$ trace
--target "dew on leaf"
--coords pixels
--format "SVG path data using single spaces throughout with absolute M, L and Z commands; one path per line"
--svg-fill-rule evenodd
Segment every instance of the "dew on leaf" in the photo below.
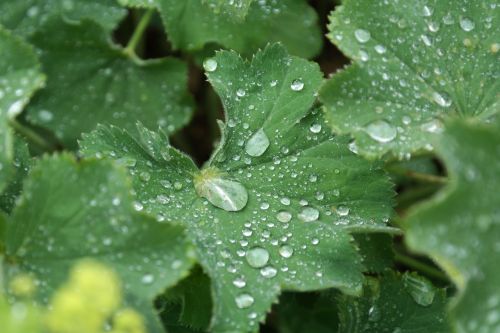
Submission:
M 293 91 L 302 91 L 304 87 L 304 82 L 302 80 L 298 79 L 292 81 L 291 86 L 290 86 Z
M 246 281 L 242 278 L 235 278 L 237 279 L 233 280 L 233 285 L 238 288 L 242 288 L 246 286 Z
M 284 258 L 290 258 L 293 254 L 294 251 L 292 247 L 288 245 L 282 245 L 279 250 L 279 254 Z
M 319 211 L 315 208 L 307 206 L 302 209 L 302 210 L 298 215 L 299 219 L 300 219 L 305 222 L 312 222 L 318 220 L 319 216 Z
M 254 301 L 254 299 L 250 294 L 244 293 L 245 294 L 241 294 L 236 297 L 235 300 L 237 307 L 241 309 L 247 308 L 253 305 Z
M 368 135 L 373 139 L 381 143 L 386 143 L 390 142 L 395 139 L 397 135 L 397 129 L 388 122 L 384 120 L 377 120 L 366 126 L 365 130 Z
M 144 284 L 150 284 L 154 282 L 154 276 L 151 274 L 146 274 L 142 276 L 141 281 Z
M 289 223 L 292 218 L 292 214 L 290 212 L 286 211 L 280 211 L 279 213 L 278 211 L 277 217 L 278 221 L 282 222 L 283 223 Z
M 246 259 L 248 263 L 251 267 L 258 268 L 263 267 L 268 263 L 269 259 L 269 253 L 266 249 L 259 247 L 255 247 L 247 251 L 246 255 Z
M 256 157 L 263 155 L 268 148 L 270 144 L 269 139 L 262 128 L 255 132 L 252 136 L 247 142 L 245 148 L 246 153 L 251 156 Z
M 437 119 L 433 119 L 427 122 L 422 124 L 421 127 L 422 130 L 431 133 L 439 133 L 443 132 L 444 128 L 444 125 L 442 121 L 436 118 Z
M 217 69 L 218 65 L 217 61 L 216 60 L 212 58 L 208 58 L 203 62 L 203 66 L 206 71 L 209 72 L 213 72 Z
M 217 207 L 227 211 L 240 211 L 245 207 L 248 201 L 248 193 L 245 187 L 240 183 L 234 180 L 228 179 L 222 176 L 219 171 L 213 168 L 209 168 L 201 171 L 200 174 L 195 177 L 195 188 L 198 195 L 207 199 L 212 204 Z
M 469 18 L 465 17 L 461 17 L 459 22 L 461 29 L 467 32 L 469 32 L 473 30 L 475 26 L 474 22 Z
M 337 212 L 339 216 L 346 216 L 348 215 L 350 211 L 349 207 L 348 207 L 344 205 L 341 205 L 337 207 Z
M 369 31 L 362 29 L 356 29 L 354 33 L 355 34 L 355 38 L 361 43 L 365 43 L 369 41 L 371 37 L 371 35 Z
M 424 306 L 428 306 L 433 303 L 434 298 L 435 294 L 435 289 L 433 285 L 429 281 L 422 277 L 412 274 L 405 274 L 403 277 L 403 282 L 404 286 L 407 291 L 412 297 L 417 304 Z
M 313 133 L 320 133 L 322 128 L 322 125 L 320 124 L 312 124 L 310 127 L 310 131 Z
M 275 277 L 277 273 L 277 269 L 271 266 L 266 266 L 260 270 L 260 274 L 264 277 L 267 278 L 271 278 Z
M 434 92 L 432 96 L 434 101 L 439 105 L 443 107 L 449 107 L 451 104 L 452 103 L 450 98 L 444 93 L 442 93 Z

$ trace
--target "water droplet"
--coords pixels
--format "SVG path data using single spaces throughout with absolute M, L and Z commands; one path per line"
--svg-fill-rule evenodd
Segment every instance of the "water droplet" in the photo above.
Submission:
M 310 127 L 310 131 L 313 133 L 317 133 L 321 132 L 322 126 L 321 124 L 312 124 Z
M 246 153 L 251 156 L 256 157 L 263 155 L 268 148 L 270 144 L 269 139 L 262 128 L 255 132 L 252 136 L 247 142 L 245 148 Z
M 433 303 L 434 298 L 435 294 L 435 289 L 433 285 L 429 281 L 424 278 L 414 274 L 408 274 L 408 273 L 403 276 L 403 283 L 405 288 L 412 297 L 417 304 L 424 306 L 428 306 Z
M 241 89 L 238 89 L 236 93 L 237 96 L 240 97 L 244 97 L 246 94 L 245 90 Z
M 304 86 L 303 80 L 297 79 L 291 83 L 291 89 L 294 91 L 299 91 L 303 90 Z
M 143 206 L 141 203 L 136 201 L 136 202 L 133 203 L 134 209 L 137 211 L 142 211 L 144 207 Z
M 354 33 L 355 34 L 355 38 L 361 43 L 365 43 L 369 41 L 371 37 L 371 36 L 370 32 L 363 29 L 356 29 Z
M 474 22 L 469 18 L 465 17 L 461 17 L 463 18 L 460 18 L 460 23 L 459 21 L 460 26 L 464 31 L 469 32 L 473 30 L 475 26 Z
M 235 301 L 238 308 L 242 309 L 247 308 L 253 305 L 254 301 L 254 298 L 249 294 L 248 294 L 244 293 L 246 294 L 241 294 L 235 298 Z
M 154 276 L 151 274 L 146 274 L 142 276 L 141 281 L 144 284 L 150 284 L 154 282 Z
M 300 212 L 298 216 L 302 221 L 307 222 L 312 222 L 318 220 L 319 216 L 319 212 L 317 209 L 307 206 L 309 207 L 306 207 Z
M 375 51 L 379 54 L 383 54 L 386 53 L 386 48 L 382 45 L 376 45 L 375 47 Z
M 204 69 L 208 72 L 213 72 L 217 69 L 218 65 L 217 61 L 216 60 L 212 58 L 209 58 L 205 60 L 203 64 Z
M 337 207 L 337 212 L 339 216 L 346 216 L 348 215 L 350 211 L 349 207 L 348 207 L 344 205 L 341 205 Z
M 234 180 L 223 178 L 217 170 L 213 168 L 203 169 L 199 176 L 195 176 L 195 188 L 198 195 L 207 199 L 213 205 L 227 211 L 240 211 L 245 207 L 248 201 L 248 193 L 245 187 L 240 183 Z
M 269 253 L 266 249 L 259 247 L 255 247 L 246 252 L 246 259 L 248 263 L 251 267 L 258 268 L 263 267 L 268 263 L 269 259 Z
M 395 139 L 397 135 L 397 130 L 391 124 L 384 120 L 376 120 L 368 125 L 365 130 L 370 137 L 375 140 L 381 143 L 387 143 Z
M 443 107 L 448 107 L 452 104 L 451 100 L 448 95 L 447 95 L 443 93 L 434 92 L 432 96 L 434 101 L 439 105 Z
M 293 254 L 294 251 L 292 247 L 288 245 L 282 245 L 279 250 L 279 254 L 284 258 L 290 258 Z
M 437 119 L 433 119 L 421 125 L 421 129 L 424 131 L 431 133 L 442 133 L 444 129 L 444 126 L 441 120 Z
M 282 222 L 283 223 L 288 223 L 292 218 L 292 214 L 290 212 L 286 211 L 280 211 L 279 213 L 278 211 L 277 217 L 278 221 Z
M 246 286 L 246 281 L 242 278 L 235 278 L 237 279 L 233 280 L 233 285 L 238 288 L 242 288 Z
M 277 269 L 271 266 L 266 266 L 260 270 L 260 274 L 264 277 L 267 278 L 271 278 L 277 275 Z
M 432 16 L 433 12 L 433 11 L 432 7 L 426 6 L 424 6 L 422 12 L 423 16 L 428 17 Z
M 282 204 L 287 206 L 290 205 L 291 202 L 289 198 L 285 197 L 284 197 L 280 199 L 280 201 Z

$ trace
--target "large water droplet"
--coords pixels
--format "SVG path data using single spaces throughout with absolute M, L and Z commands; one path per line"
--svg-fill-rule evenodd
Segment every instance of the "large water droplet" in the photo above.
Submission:
M 270 144 L 269 138 L 267 136 L 263 129 L 262 128 L 255 132 L 252 136 L 247 142 L 245 148 L 246 153 L 251 156 L 256 157 L 261 156 L 268 148 Z
M 225 178 L 220 175 L 219 171 L 213 168 L 202 170 L 201 174 L 195 177 L 195 188 L 198 195 L 207 199 L 212 204 L 217 207 L 227 211 L 238 211 L 243 209 L 246 205 L 248 201 L 248 193 L 245 187 L 237 181 Z
M 304 86 L 303 80 L 297 79 L 291 83 L 291 86 L 290 86 L 293 91 L 299 91 L 303 90 Z
M 433 285 L 429 281 L 422 277 L 418 276 L 414 274 L 405 274 L 403 277 L 403 283 L 405 288 L 415 301 L 417 304 L 424 306 L 428 306 L 433 303 L 434 298 L 435 294 L 435 289 Z
M 469 32 L 473 30 L 475 26 L 474 22 L 469 18 L 465 17 L 461 17 L 463 18 L 460 18 L 460 22 L 459 22 L 461 29 L 467 32 Z
M 266 249 L 259 247 L 255 247 L 246 252 L 246 259 L 248 263 L 251 267 L 258 268 L 263 267 L 268 263 L 269 259 L 269 253 Z
M 298 216 L 302 221 L 307 222 L 312 222 L 318 220 L 319 216 L 319 212 L 316 208 L 310 207 L 304 207 L 302 211 L 298 214 Z
M 217 61 L 216 60 L 212 58 L 208 58 L 203 62 L 203 66 L 206 71 L 209 72 L 213 72 L 217 69 L 218 65 Z
M 370 137 L 375 140 L 381 143 L 387 143 L 395 139 L 397 135 L 397 129 L 385 120 L 376 120 L 368 125 L 365 130 Z
M 370 32 L 363 29 L 356 29 L 354 33 L 355 34 L 355 38 L 361 43 L 365 43 L 369 41 L 371 37 L 371 36 Z
M 250 307 L 254 302 L 254 298 L 249 294 L 244 293 L 246 294 L 241 294 L 235 298 L 235 301 L 238 308 L 242 309 Z

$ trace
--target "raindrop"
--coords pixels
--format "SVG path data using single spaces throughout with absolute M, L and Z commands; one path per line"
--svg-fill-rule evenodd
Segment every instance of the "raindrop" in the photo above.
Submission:
M 227 179 L 217 175 L 217 172 L 212 169 L 205 169 L 200 176 L 195 179 L 195 187 L 198 195 L 207 199 L 212 204 L 217 207 L 227 211 L 240 211 L 245 207 L 248 201 L 248 193 L 245 187 L 240 183 L 234 180 Z M 214 175 L 210 175 L 211 171 L 216 173 Z
M 444 126 L 441 120 L 437 119 L 433 119 L 421 125 L 421 129 L 424 131 L 431 133 L 442 133 L 444 129 Z
M 282 204 L 287 206 L 290 205 L 291 202 L 289 198 L 285 197 L 284 197 L 280 199 L 280 201 Z
M 347 216 L 349 214 L 350 210 L 347 206 L 343 205 L 341 205 L 337 207 L 337 211 L 338 215 L 343 216 Z
M 322 125 L 320 124 L 312 124 L 310 127 L 310 131 L 313 133 L 319 133 L 321 131 L 322 127 Z
M 423 16 L 428 17 L 432 16 L 433 12 L 433 9 L 432 8 L 428 6 L 424 6 L 423 9 Z
M 235 299 L 236 304 L 238 308 L 242 309 L 250 307 L 254 302 L 254 298 L 249 294 L 245 294 L 247 293 L 237 296 Z
M 260 270 L 260 273 L 263 277 L 268 278 L 273 278 L 277 273 L 277 269 L 271 266 L 266 266 Z
M 391 124 L 384 120 L 376 120 L 368 125 L 365 130 L 370 137 L 375 140 L 381 143 L 387 143 L 395 139 L 397 135 L 397 130 Z
M 437 93 L 439 92 L 434 92 L 432 96 L 434 101 L 439 105 L 443 107 L 449 107 L 452 103 L 450 98 L 445 94 Z
M 316 209 L 312 207 L 304 207 L 304 209 L 300 212 L 298 216 L 302 221 L 307 222 L 312 222 L 318 220 L 319 216 L 319 211 Z
M 303 80 L 297 79 L 291 83 L 291 89 L 294 91 L 299 91 L 303 90 L 304 86 Z
M 278 211 L 277 217 L 278 221 L 282 222 L 283 223 L 288 223 L 292 218 L 292 214 L 290 212 L 286 211 L 280 211 L 279 213 Z
M 429 281 L 422 277 L 418 276 L 414 274 L 405 274 L 403 277 L 403 282 L 404 286 L 407 291 L 412 297 L 417 304 L 424 306 L 428 306 L 432 304 L 434 299 L 435 293 L 435 289 Z
M 263 267 L 268 263 L 269 259 L 269 253 L 266 249 L 259 247 L 255 247 L 246 252 L 246 259 L 248 263 L 251 267 L 258 268 Z
M 245 90 L 241 89 L 238 89 L 236 93 L 237 96 L 240 97 L 244 97 L 246 94 Z
M 143 284 L 150 284 L 154 282 L 154 276 L 151 274 L 144 274 L 146 275 L 142 276 L 141 281 Z
M 255 132 L 252 136 L 247 142 L 245 148 L 246 153 L 251 156 L 256 157 L 263 155 L 268 148 L 270 144 L 269 139 L 262 128 Z
M 369 41 L 371 37 L 371 33 L 363 29 L 356 29 L 354 33 L 355 34 L 355 38 L 361 43 L 365 43 Z
M 284 258 L 290 258 L 293 254 L 294 251 L 292 247 L 288 245 L 282 245 L 279 250 L 279 254 Z
M 246 286 L 246 281 L 242 278 L 235 278 L 237 279 L 233 280 L 233 285 L 238 288 L 242 288 Z
M 386 48 L 382 45 L 376 45 L 375 47 L 375 51 L 379 54 L 383 54 L 386 53 Z
M 465 17 L 462 17 L 460 20 L 460 26 L 464 31 L 469 32 L 473 30 L 475 26 L 474 22 L 469 18 Z
M 217 69 L 218 65 L 217 61 L 216 60 L 212 58 L 209 58 L 205 60 L 203 64 L 204 69 L 208 72 L 213 72 Z

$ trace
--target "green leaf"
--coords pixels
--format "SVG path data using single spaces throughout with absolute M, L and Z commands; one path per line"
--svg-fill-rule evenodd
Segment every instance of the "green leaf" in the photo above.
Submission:
M 152 1 L 144 0 L 118 0 L 126 6 L 157 7 L 162 17 L 168 37 L 174 48 L 190 51 L 196 51 L 200 50 L 209 43 L 217 43 L 226 48 L 235 50 L 246 55 L 251 55 L 260 48 L 265 47 L 268 43 L 277 42 L 283 43 L 292 54 L 304 57 L 312 57 L 318 54 L 322 46 L 322 40 L 321 31 L 317 25 L 318 17 L 314 10 L 303 0 L 288 0 L 261 2 L 263 1 L 253 1 L 244 20 L 240 22 L 236 21 L 228 15 L 216 15 L 203 0 L 156 0 Z
M 134 212 L 130 184 L 125 172 L 106 161 L 82 161 L 78 164 L 68 155 L 43 158 L 32 170 L 25 184 L 23 193 L 7 225 L 6 236 L 6 252 L 7 262 L 12 263 L 6 267 L 6 277 L 13 277 L 18 270 L 27 271 L 44 280 L 39 286 L 41 300 L 45 302 L 53 290 L 64 281 L 69 270 L 76 261 L 85 258 L 92 258 L 104 263 L 120 274 L 129 304 L 138 308 L 147 317 L 150 332 L 163 332 L 152 308 L 152 299 L 167 287 L 173 285 L 188 273 L 192 260 L 189 256 L 190 246 L 186 241 L 181 227 L 169 224 L 162 224 Z
M 187 67 L 185 63 L 173 58 L 145 61 L 128 56 L 123 50 L 110 43 L 108 34 L 97 25 L 87 21 L 77 25 L 54 20 L 30 39 L 40 49 L 43 67 L 49 78 L 46 89 L 40 92 L 28 108 L 28 118 L 34 123 L 54 131 L 57 137 L 72 148 L 82 132 L 93 130 L 98 123 L 113 124 L 128 129 L 133 129 L 137 120 L 149 126 L 162 128 L 169 133 L 173 132 L 183 126 L 190 120 L 192 112 L 192 101 L 187 91 Z
M 255 0 L 236 0 L 232 1 L 220 0 L 202 0 L 202 3 L 207 5 L 214 10 L 215 13 L 220 13 L 226 15 L 230 18 L 232 17 L 235 20 L 243 20 L 247 14 L 249 10 L 250 5 Z
M 446 303 L 445 292 L 434 287 L 427 281 L 417 275 L 405 273 L 402 278 L 392 272 L 388 272 L 380 280 L 370 279 L 365 287 L 363 297 L 357 298 L 340 295 L 337 300 L 340 320 L 339 333 L 370 333 L 374 332 L 381 333 L 385 332 L 412 333 L 446 333 L 451 331 L 447 326 L 445 313 Z
M 45 22 L 55 18 L 58 19 L 62 17 L 66 20 L 73 22 L 78 22 L 85 19 L 90 19 L 98 23 L 109 31 L 113 30 L 126 14 L 126 11 L 117 4 L 115 0 L 18 0 L 14 1 L 4 0 L 0 2 L 0 23 L 9 29 L 13 30 L 18 34 L 25 36 L 29 36 L 41 28 Z
M 349 230 L 369 231 L 383 229 L 391 211 L 392 189 L 383 172 L 377 166 L 358 157 L 348 150 L 346 137 L 332 137 L 317 110 L 309 111 L 322 78 L 318 65 L 288 55 L 281 45 L 273 45 L 258 53 L 250 64 L 232 52 L 220 52 L 212 61 L 208 77 L 224 104 L 227 122 L 222 126 L 223 138 L 212 158 L 200 172 L 190 159 L 169 146 L 166 138 L 139 127 L 141 140 L 136 140 L 119 128 L 102 128 L 84 137 L 81 146 L 86 156 L 106 156 L 114 158 L 129 166 L 136 192 L 144 210 L 162 220 L 183 221 L 197 249 L 199 261 L 211 279 L 214 304 L 212 327 L 213 332 L 250 332 L 256 329 L 282 289 L 304 291 L 335 287 L 351 294 L 359 294 L 362 282 L 360 258 L 356 252 Z
M 499 54 L 500 15 L 494 0 L 420 1 L 396 1 L 346 0 L 331 16 L 329 38 L 348 56 L 356 62 L 333 77 L 320 91 L 321 99 L 327 108 L 331 126 L 340 133 L 351 133 L 360 152 L 369 157 L 380 156 L 388 152 L 400 158 L 408 158 L 412 153 L 432 148 L 432 137 L 441 132 L 445 120 L 449 118 L 465 117 L 485 121 L 500 110 L 499 101 L 500 85 Z
M 0 209 L 7 213 L 10 213 L 14 207 L 16 199 L 21 194 L 23 182 L 32 164 L 32 160 L 26 143 L 22 139 L 15 135 L 13 144 L 14 156 L 11 164 L 14 172 L 8 184 L 3 193 L 0 193 Z
M 0 57 L 0 192 L 4 189 L 8 181 L 13 175 L 15 171 L 12 162 L 14 155 L 13 135 L 8 123 L 16 117 L 23 109 L 28 102 L 34 92 L 44 84 L 44 77 L 40 71 L 40 66 L 34 51 L 31 47 L 5 30 L 0 25 L 0 50 L 2 50 Z
M 443 159 L 448 171 L 450 179 L 448 186 L 431 200 L 415 209 L 406 222 L 407 234 L 406 240 L 410 247 L 433 258 L 449 275 L 459 288 L 460 294 L 451 311 L 457 332 L 494 332 L 500 330 L 500 292 L 498 285 L 500 274 L 498 263 L 500 256 L 500 248 L 497 235 L 500 231 L 500 207 L 498 203 L 498 188 L 500 184 L 500 161 L 497 157 L 500 153 L 500 127 L 482 127 L 471 123 L 454 121 L 449 125 L 437 144 L 437 152 Z
M 393 249 L 393 241 L 391 235 L 374 233 L 376 234 L 358 234 L 353 236 L 359 248 L 359 251 L 363 260 L 363 264 L 365 268 L 365 272 L 372 273 L 380 273 L 393 265 L 394 254 Z

